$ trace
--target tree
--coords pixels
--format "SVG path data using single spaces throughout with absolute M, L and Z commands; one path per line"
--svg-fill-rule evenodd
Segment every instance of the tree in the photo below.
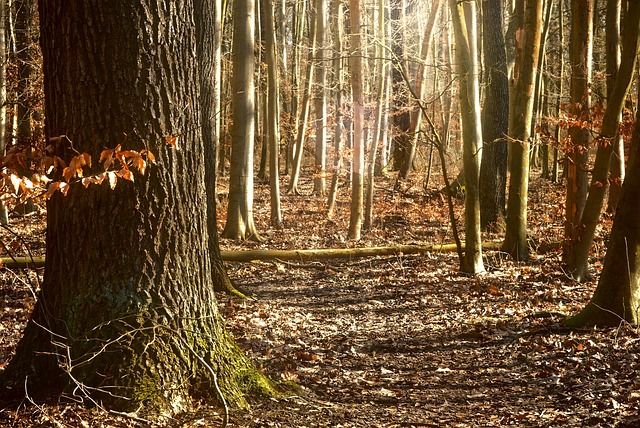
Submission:
M 466 242 L 464 271 L 473 274 L 484 272 L 482 257 L 480 222 L 480 208 L 478 186 L 482 147 L 482 132 L 480 116 L 479 85 L 477 57 L 477 39 L 476 6 L 475 0 L 459 3 L 455 0 L 450 0 L 450 6 L 457 50 L 457 66 L 459 74 L 459 98 L 463 132 L 463 155 L 465 186 L 465 230 Z
M 515 61 L 510 83 L 509 137 L 511 158 L 509 167 L 510 175 L 505 239 L 503 249 L 510 254 L 517 260 L 528 259 L 527 234 L 527 211 L 530 135 L 530 128 L 533 106 L 533 93 L 541 36 L 542 0 L 522 0 L 516 2 L 515 13 Z
M 593 0 L 571 0 L 571 15 L 572 19 L 569 55 L 571 71 L 570 90 L 571 103 L 569 111 L 575 119 L 575 123 L 569 128 L 569 132 L 571 143 L 567 150 L 566 161 L 566 177 L 567 175 L 565 232 L 563 254 L 564 261 L 570 264 L 574 247 L 578 242 L 579 231 L 578 227 L 586 201 L 588 182 L 587 170 L 588 166 L 590 132 L 587 126 L 582 125 L 590 121 L 590 93 L 592 62 L 593 38 L 593 17 L 594 5 Z
M 6 30 L 6 2 L 0 2 L 0 155 L 4 155 L 7 145 L 6 118 L 7 90 L 7 81 L 6 77 L 7 61 L 8 58 L 5 38 Z M 6 225 L 9 221 L 8 216 L 8 209 L 4 203 L 0 203 L 0 224 Z
M 621 51 L 620 20 L 621 16 L 622 0 L 607 0 L 606 19 L 606 51 L 607 73 L 607 95 L 610 97 L 615 84 L 618 70 L 621 60 Z M 615 212 L 625 174 L 624 142 L 621 135 L 617 135 L 612 141 L 613 147 L 613 152 L 611 160 L 610 173 L 611 178 L 609 188 L 607 207 L 607 212 Z
M 299 114 L 298 122 L 291 177 L 289 182 L 288 193 L 293 194 L 298 194 L 298 183 L 302 159 L 304 152 L 304 146 L 308 121 L 313 82 L 314 78 L 314 67 L 313 60 L 315 53 L 315 48 L 316 30 L 315 19 L 312 18 L 309 39 L 310 48 L 309 50 L 305 86 Z
M 211 265 L 221 280 L 215 283 L 216 290 L 241 295 L 231 283 L 221 259 L 217 227 L 216 198 L 216 172 L 219 132 L 218 110 L 220 105 L 219 97 L 221 33 L 220 28 L 221 0 L 194 0 L 194 10 L 197 38 L 197 47 L 198 63 L 200 71 L 200 105 L 204 151 L 207 218 L 207 228 L 209 232 L 208 246 Z
M 279 103 L 278 64 L 276 52 L 276 38 L 273 7 L 271 2 L 265 2 L 265 18 L 266 52 L 268 72 L 267 115 L 265 126 L 268 132 L 269 158 L 269 171 L 271 206 L 270 221 L 272 226 L 277 227 L 282 227 L 282 218 L 280 204 L 279 175 L 279 145 L 280 141 L 279 124 Z
M 36 0 L 20 0 L 16 2 L 15 33 L 17 71 L 18 75 L 17 96 L 18 101 L 17 108 L 17 143 L 25 148 L 26 159 L 23 168 L 20 172 L 26 174 L 31 167 L 33 138 L 32 116 L 35 98 L 33 84 L 35 70 L 33 64 L 35 56 L 34 52 L 37 41 L 36 30 Z M 24 214 L 33 212 L 37 209 L 31 198 L 24 203 L 19 205 L 15 209 Z
M 371 228 L 373 221 L 373 213 L 374 191 L 376 160 L 378 149 L 383 150 L 381 142 L 384 133 L 383 128 L 383 119 L 384 95 L 387 82 L 387 68 L 388 62 L 385 56 L 385 0 L 377 0 L 377 10 L 376 35 L 378 42 L 375 48 L 376 61 L 375 62 L 375 72 L 378 77 L 376 92 L 376 105 L 374 119 L 375 120 L 372 143 L 369 152 L 369 159 L 367 167 L 367 182 L 365 192 L 364 220 L 363 225 L 365 229 Z M 422 113 L 418 109 L 418 114 Z
M 220 272 L 212 270 L 208 250 L 203 146 L 200 111 L 194 4 L 188 1 L 162 2 L 142 0 L 103 2 L 98 8 L 88 2 L 76 2 L 73 7 L 41 1 L 40 8 L 48 137 L 65 135 L 55 153 L 68 161 L 80 151 L 92 155 L 95 164 L 103 148 L 120 144 L 138 152 L 149 149 L 155 153 L 157 165 L 148 167 L 147 175 L 127 181 L 123 172 L 113 191 L 107 182 L 90 186 L 70 185 L 66 196 L 57 191 L 48 202 L 46 263 L 44 278 L 36 305 L 15 354 L 2 375 L 2 386 L 13 386 L 15 391 L 65 391 L 124 412 L 142 408 L 168 415 L 190 408 L 192 392 L 216 396 L 217 384 L 230 404 L 243 405 L 246 390 L 269 391 L 271 386 L 244 357 L 225 330 L 211 285 L 222 280 Z M 157 142 L 165 139 L 177 147 Z
M 231 132 L 232 140 L 232 147 L 229 186 L 229 198 L 226 223 L 221 236 L 233 239 L 247 239 L 260 240 L 253 218 L 253 154 L 255 127 L 255 93 L 254 70 L 255 62 L 254 53 L 255 45 L 254 41 L 255 29 L 254 23 L 255 17 L 254 4 L 253 0 L 239 0 L 233 2 L 233 30 L 232 62 L 233 66 L 232 85 L 233 104 Z
M 334 113 L 335 117 L 334 134 L 334 168 L 328 196 L 327 213 L 330 219 L 333 215 L 337 195 L 338 183 L 342 161 L 341 151 L 342 147 L 343 132 L 343 92 L 344 88 L 343 73 L 343 61 L 342 54 L 343 50 L 344 18 L 344 6 L 341 0 L 334 1 L 334 11 L 333 15 L 334 25 L 333 85 L 335 88 L 335 96 Z
M 393 95 L 392 111 L 393 124 L 392 169 L 399 170 L 406 150 L 409 143 L 410 114 L 407 108 L 408 100 L 405 78 L 407 78 L 408 62 L 405 53 L 405 34 L 406 28 L 403 24 L 405 4 L 404 0 L 390 0 L 391 48 L 394 59 L 394 65 L 392 69 Z
M 482 115 L 483 149 L 479 188 L 480 195 L 481 227 L 486 228 L 491 225 L 495 225 L 505 215 L 507 171 L 507 141 L 509 106 L 508 100 L 509 94 L 505 45 L 502 29 L 496 22 L 503 22 L 501 0 L 484 0 L 482 11 L 483 49 L 484 56 L 486 89 Z
M 609 170 L 614 146 L 613 142 L 618 136 L 618 129 L 622 112 L 633 78 L 634 71 L 636 67 L 638 47 L 638 40 L 640 21 L 640 3 L 634 3 L 629 5 L 623 36 L 623 58 L 616 76 L 616 80 L 609 97 L 602 121 L 602 128 L 599 135 L 597 152 L 587 199 L 577 230 L 579 235 L 569 259 L 568 270 L 577 282 L 589 278 L 588 265 L 588 256 L 603 205 L 609 179 Z
M 440 6 L 441 0 L 433 0 L 422 38 L 420 50 L 420 61 L 418 65 L 416 73 L 415 84 L 411 91 L 418 95 L 422 99 L 425 91 L 426 69 L 425 63 L 427 62 L 431 45 L 431 41 L 435 27 L 435 23 Z M 409 128 L 407 132 L 408 137 L 399 173 L 399 178 L 408 179 L 413 165 L 417 146 L 422 114 L 418 105 L 419 100 L 412 99 L 409 106 L 410 115 L 409 124 Z
M 624 320 L 636 325 L 640 323 L 640 158 L 638 151 L 640 147 L 640 115 L 637 115 L 635 128 L 631 143 L 631 154 L 626 177 L 622 187 L 621 195 L 614 219 L 609 239 L 604 263 L 597 287 L 590 301 L 583 310 L 568 320 L 567 324 L 572 326 L 595 325 L 618 326 Z M 629 1 L 629 5 L 636 4 Z
M 314 193 L 320 196 L 325 196 L 326 177 L 326 132 L 327 126 L 326 109 L 326 70 L 325 59 L 326 57 L 325 38 L 327 19 L 327 0 L 315 0 L 315 7 L 316 29 L 316 79 L 315 112 L 316 133 L 315 142 L 315 161 L 316 175 L 314 181 Z
M 363 217 L 364 169 L 364 100 L 363 69 L 361 23 L 361 5 L 360 0 L 350 0 L 350 7 L 349 11 L 351 54 L 350 59 L 350 67 L 353 98 L 353 153 L 352 176 L 352 190 L 350 216 L 348 235 L 349 239 L 359 240 L 360 236 Z

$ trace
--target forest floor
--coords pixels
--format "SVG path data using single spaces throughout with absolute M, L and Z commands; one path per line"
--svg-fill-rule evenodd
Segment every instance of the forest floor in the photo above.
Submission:
M 581 426 L 640 427 L 640 329 L 623 323 L 617 328 L 566 329 L 561 321 L 583 308 L 594 290 L 604 254 L 611 218 L 604 219 L 593 253 L 594 279 L 581 285 L 570 280 L 561 269 L 562 203 L 564 188 L 536 178 L 531 181 L 529 233 L 536 244 L 529 262 L 514 262 L 501 252 L 485 252 L 486 274 L 471 278 L 460 273 L 456 253 L 434 253 L 313 262 L 284 262 L 227 263 L 230 275 L 239 287 L 251 296 L 248 300 L 218 296 L 227 325 L 241 346 L 264 372 L 275 380 L 295 382 L 300 388 L 298 394 L 253 402 L 250 411 L 231 410 L 229 427 L 458 427 L 479 426 L 576 427 Z M 326 217 L 326 199 L 312 196 L 309 182 L 302 189 L 305 196 L 283 196 L 284 229 L 269 228 L 268 186 L 256 185 L 255 218 L 263 243 L 222 241 L 223 249 L 285 249 L 447 243 L 453 242 L 443 196 L 435 191 L 424 192 L 418 184 L 403 183 L 401 191 L 393 191 L 393 178 L 386 178 L 377 189 L 374 227 L 356 243 L 346 240 L 348 221 L 348 191 L 343 186 L 333 220 Z M 0 405 L 0 427 L 141 427 L 150 425 L 77 405 L 52 403 L 35 406 L 26 400 L 19 408 Z M 0 369 L 9 361 L 33 305 L 37 272 L 0 270 Z M 44 216 L 13 219 L 13 226 L 36 254 L 44 249 Z M 197 412 L 169 421 L 168 426 L 211 427 L 221 425 L 221 408 L 201 404 Z M 13 250 L 21 245 L 4 230 L 1 235 Z M 457 213 L 461 225 L 462 200 L 457 200 Z M 489 234 L 486 239 L 500 241 L 501 234 Z M 224 223 L 224 203 L 220 210 L 220 226 Z

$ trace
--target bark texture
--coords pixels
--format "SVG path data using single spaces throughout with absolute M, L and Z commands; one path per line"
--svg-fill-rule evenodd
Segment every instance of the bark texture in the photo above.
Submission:
M 483 229 L 496 224 L 505 214 L 507 173 L 507 140 L 509 105 L 508 101 L 509 97 L 505 44 L 501 26 L 494 23 L 503 22 L 502 11 L 502 5 L 500 0 L 484 0 L 482 17 L 484 61 L 485 61 L 486 89 L 482 115 L 483 151 L 479 183 L 481 218 L 481 225 Z
M 269 389 L 269 382 L 255 371 L 227 334 L 210 284 L 221 280 L 219 271 L 213 277 L 208 250 L 203 148 L 199 114 L 198 66 L 192 2 L 121 1 L 105 2 L 40 2 L 40 10 L 45 79 L 47 130 L 49 136 L 67 135 L 76 150 L 92 154 L 95 164 L 102 149 L 120 144 L 131 150 L 151 149 L 158 161 L 132 183 L 121 179 L 113 191 L 106 183 L 85 188 L 73 184 L 66 197 L 57 192 L 48 202 L 47 245 L 44 281 L 35 308 L 16 353 L 3 374 L 3 383 L 24 392 L 25 381 L 30 391 L 62 390 L 119 410 L 132 411 L 141 406 L 150 411 L 171 414 L 190 408 L 190 394 L 198 392 L 215 397 L 215 377 L 229 402 L 242 406 L 247 388 Z M 60 147 L 58 155 L 68 160 L 75 154 L 69 144 Z M 177 136 L 178 148 L 172 148 L 163 142 L 166 136 Z

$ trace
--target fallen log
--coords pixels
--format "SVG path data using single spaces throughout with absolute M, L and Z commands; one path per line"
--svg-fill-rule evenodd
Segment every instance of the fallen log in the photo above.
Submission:
M 401 245 L 378 247 L 327 249 L 285 250 L 258 250 L 236 251 L 221 251 L 222 259 L 226 261 L 241 262 L 247 262 L 261 260 L 294 260 L 303 261 L 336 259 L 340 258 L 345 259 L 390 255 L 409 254 L 420 254 L 428 252 L 456 252 L 456 244 L 436 244 L 434 245 Z M 499 250 L 502 244 L 501 242 L 485 242 L 482 249 L 489 250 Z
M 338 259 L 352 259 L 366 257 L 407 254 L 422 254 L 428 252 L 441 253 L 456 252 L 456 244 L 435 244 L 433 245 L 402 245 L 373 247 L 326 249 L 280 250 L 269 250 L 221 251 L 222 260 L 230 262 L 245 262 L 271 260 L 291 260 L 304 261 Z M 34 268 L 43 267 L 45 262 L 45 256 L 38 256 L 34 257 L 0 257 L 0 266 L 12 269 L 23 268 Z M 484 250 L 496 251 L 501 249 L 502 242 L 484 242 L 482 246 Z M 548 243 L 549 248 L 556 247 L 560 243 Z M 464 241 L 462 247 L 464 252 Z
M 43 267 L 45 263 L 45 256 L 40 256 L 28 257 L 21 256 L 17 257 L 0 257 L 0 267 L 3 267 L 11 269 L 28 268 L 34 268 Z

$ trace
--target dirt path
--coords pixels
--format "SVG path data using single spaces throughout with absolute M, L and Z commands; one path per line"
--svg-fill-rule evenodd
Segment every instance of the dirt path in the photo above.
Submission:
M 625 326 L 615 330 L 568 331 L 558 324 L 562 317 L 559 308 L 569 313 L 583 305 L 590 289 L 568 285 L 560 275 L 548 276 L 543 263 L 529 268 L 529 275 L 518 275 L 515 266 L 474 280 L 451 273 L 450 265 L 456 262 L 449 256 L 431 256 L 392 257 L 314 268 L 293 268 L 280 265 L 236 266 L 231 275 L 245 278 L 240 284 L 258 299 L 241 305 L 222 298 L 225 316 L 239 343 L 270 376 L 297 381 L 308 395 L 257 404 L 250 415 L 233 415 L 238 426 L 342 426 L 346 427 L 401 426 L 637 426 L 640 403 L 640 380 L 635 377 L 640 361 L 637 331 Z

